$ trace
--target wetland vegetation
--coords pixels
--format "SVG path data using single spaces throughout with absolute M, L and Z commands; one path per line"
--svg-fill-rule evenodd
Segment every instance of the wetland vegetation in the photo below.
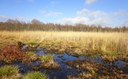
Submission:
M 128 79 L 128 0 L 0 0 L 0 79 Z
M 102 27 L 98 26 L 78 25 L 72 26 L 68 25 L 50 24 L 44 24 L 40 22 L 37 20 L 35 20 L 30 23 L 23 23 L 16 20 L 9 20 L 6 22 L 0 22 L 0 75 L 0 79 L 127 79 L 128 77 L 128 28 L 124 26 L 125 27 L 114 28 Z
M 1 31 L 0 34 L 0 47 L 0 77 L 3 79 L 7 78 L 8 79 L 17 79 L 21 78 L 26 79 L 33 79 L 37 78 L 42 79 L 51 79 L 55 78 L 60 79 L 86 79 L 84 78 L 91 79 L 95 78 L 102 79 L 106 78 L 113 79 L 127 79 L 128 75 L 128 33 L 126 32 L 70 32 L 59 32 L 51 31 L 53 32 L 41 31 L 15 31 L 11 32 L 7 31 Z

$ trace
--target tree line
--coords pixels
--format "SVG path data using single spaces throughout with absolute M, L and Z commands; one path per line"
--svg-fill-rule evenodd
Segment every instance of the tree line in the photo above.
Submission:
M 75 25 L 64 25 L 58 24 L 48 23 L 44 23 L 38 20 L 34 19 L 30 22 L 29 23 L 23 22 L 16 20 L 9 19 L 5 22 L 0 22 L 0 31 L 76 31 L 91 32 L 128 32 L 128 26 L 117 27 L 111 28 L 113 27 L 103 27 L 99 25 L 100 26 L 90 25 L 77 24 Z

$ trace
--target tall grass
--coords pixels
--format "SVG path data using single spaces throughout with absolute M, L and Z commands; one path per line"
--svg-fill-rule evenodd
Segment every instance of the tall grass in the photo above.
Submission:
M 11 32 L 5 31 L 1 31 L 0 34 L 0 43 L 2 47 L 3 43 L 6 44 L 6 42 L 13 43 L 11 42 L 16 43 L 16 41 L 21 41 L 29 44 L 30 43 L 41 43 L 41 46 L 46 49 L 49 50 L 60 52 L 70 52 L 80 54 L 93 53 L 97 53 L 111 55 L 122 54 L 127 54 L 128 52 L 128 33 L 110 32 L 112 33 L 104 32 L 71 32 L 73 31 L 65 32 L 58 32 L 50 31 L 52 32 L 42 31 L 24 31 L 20 32 L 16 31 Z

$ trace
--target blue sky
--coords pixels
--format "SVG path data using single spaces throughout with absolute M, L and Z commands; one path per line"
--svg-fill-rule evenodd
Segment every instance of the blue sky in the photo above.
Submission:
M 48 23 L 48 22 L 64 24 L 72 24 L 70 25 L 79 24 L 83 24 L 94 25 L 92 24 L 98 25 L 113 26 L 128 25 L 128 0 L 0 0 L 0 21 L 5 21 L 10 18 L 11 19 L 16 19 L 24 21 L 30 21 L 33 19 L 37 19 L 43 22 Z

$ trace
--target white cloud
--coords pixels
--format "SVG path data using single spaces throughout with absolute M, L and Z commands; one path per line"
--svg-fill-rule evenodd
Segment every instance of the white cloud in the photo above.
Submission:
M 77 11 L 77 15 L 80 16 L 89 16 L 91 14 L 87 14 L 91 12 L 87 9 L 83 9 L 79 11 Z
M 83 9 L 81 10 L 76 12 L 76 16 L 71 18 L 63 18 L 62 20 L 58 21 L 58 23 L 65 24 L 75 25 L 76 24 L 83 24 L 94 25 L 92 24 L 99 25 L 107 25 L 109 23 L 110 19 L 108 17 L 107 13 L 106 13 L 102 11 L 91 11 L 87 9 Z
M 84 17 L 75 17 L 73 18 L 65 18 L 63 19 L 59 22 L 57 23 L 66 24 L 72 25 L 79 24 L 86 24 L 86 22 L 89 22 L 89 19 Z
M 17 20 L 21 21 L 28 22 L 32 19 L 29 18 L 20 16 L 12 17 L 0 15 L 0 22 L 4 22 L 8 20 L 9 19 Z
M 89 5 L 95 3 L 97 1 L 95 0 L 85 0 L 85 3 Z
M 128 11 L 123 11 L 125 10 L 122 11 L 118 11 L 113 14 L 118 17 L 118 16 L 125 17 L 127 16 L 128 18 Z
M 6 16 L 2 16 L 1 14 L 0 18 L 0 22 L 4 22 L 10 18 L 11 17 Z
M 60 12 L 48 11 L 41 11 L 42 16 L 49 17 L 57 17 L 63 14 Z
M 95 25 L 104 25 L 108 24 L 109 20 L 108 18 L 102 18 L 92 19 L 85 17 L 75 17 L 71 18 L 65 18 L 60 21 L 58 21 L 58 23 L 72 25 L 78 24 L 82 24 Z
M 0 16 L 0 19 L 7 19 L 11 17 L 5 16 Z
M 95 25 L 110 26 L 114 26 L 112 27 L 119 26 L 124 26 L 122 25 L 128 26 L 128 13 L 127 15 L 128 11 L 119 11 L 110 13 L 98 10 L 94 11 L 84 8 L 85 9 L 82 9 L 76 12 L 76 15 L 73 17 L 69 17 L 61 19 L 58 21 L 57 22 L 57 23 L 66 24 L 72 25 L 79 24 Z
M 92 11 L 87 9 L 83 9 L 79 11 L 77 11 L 77 15 L 79 16 L 86 17 L 90 17 L 95 18 L 107 16 L 107 13 L 102 11 L 96 10 L 98 11 Z

